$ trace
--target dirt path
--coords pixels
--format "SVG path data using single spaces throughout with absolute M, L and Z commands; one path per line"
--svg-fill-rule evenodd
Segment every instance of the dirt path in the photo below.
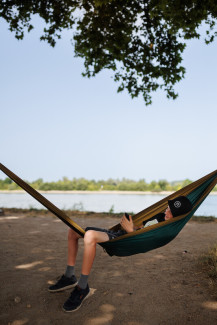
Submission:
M 47 288 L 56 278 L 64 272 L 66 264 L 67 240 L 67 227 L 56 218 L 48 216 L 30 216 L 15 214 L 0 217 L 0 259 L 1 263 L 0 272 L 1 278 L 0 311 L 0 325 L 22 325 L 26 324 L 37 325 L 64 325 L 68 324 L 97 325 L 117 324 L 138 325 L 172 325 L 177 324 L 213 325 L 217 324 L 217 302 L 212 298 L 209 288 L 209 281 L 205 274 L 201 273 L 197 263 L 198 256 L 215 243 L 217 238 L 217 223 L 201 223 L 189 222 L 176 239 L 166 246 L 147 253 L 124 258 L 116 257 L 110 257 L 98 246 L 97 255 L 89 281 L 90 287 L 96 289 L 94 295 L 90 297 L 76 313 L 64 313 L 61 308 L 64 301 L 68 298 L 70 291 L 53 294 L 49 293 Z M 105 227 L 109 227 L 118 222 L 118 218 L 104 217 L 100 218 L 94 215 L 73 217 L 82 227 L 94 225 Z M 76 270 L 77 277 L 79 275 L 82 258 L 82 251 L 83 243 L 81 239 Z

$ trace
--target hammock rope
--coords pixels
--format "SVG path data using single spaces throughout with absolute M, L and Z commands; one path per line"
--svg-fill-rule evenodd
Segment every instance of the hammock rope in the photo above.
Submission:
M 134 225 L 140 225 L 142 222 L 147 220 L 159 213 L 164 212 L 168 204 L 168 200 L 173 199 L 180 195 L 187 196 L 193 206 L 192 211 L 187 214 L 165 221 L 159 223 L 125 235 L 116 238 L 107 242 L 98 244 L 103 247 L 106 252 L 111 256 L 127 256 L 140 253 L 143 253 L 162 246 L 168 243 L 177 236 L 177 235 L 199 207 L 217 183 L 217 169 L 215 171 L 186 186 L 140 212 L 133 216 Z M 78 224 L 73 221 L 62 211 L 38 192 L 16 175 L 2 164 L 0 162 L 0 169 L 17 184 L 38 201 L 67 225 L 83 237 L 85 232 Z M 121 228 L 120 223 L 111 228 L 111 230 L 117 230 Z

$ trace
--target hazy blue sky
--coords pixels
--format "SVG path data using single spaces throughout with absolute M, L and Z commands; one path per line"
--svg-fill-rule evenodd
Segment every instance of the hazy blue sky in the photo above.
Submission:
M 206 46 L 202 40 L 190 41 L 184 53 L 183 63 L 187 70 L 185 79 L 176 86 L 179 96 L 176 101 L 168 100 L 163 92 L 157 92 L 153 98 L 153 103 L 150 107 L 145 106 L 142 98 L 132 100 L 127 92 L 117 94 L 116 90 L 118 85 L 112 81 L 110 71 L 101 72 L 95 79 L 87 79 L 80 76 L 83 69 L 82 60 L 73 57 L 73 48 L 70 42 L 72 32 L 66 32 L 55 48 L 51 48 L 47 43 L 38 41 L 42 25 L 40 19 L 36 29 L 26 36 L 23 41 L 17 41 L 4 21 L 0 19 L 0 117 L 1 121 L 0 154 L 0 162 L 23 178 L 30 181 L 41 177 L 46 181 L 57 180 L 63 177 L 84 177 L 89 179 L 126 178 L 136 179 L 145 178 L 148 182 L 152 180 L 166 179 L 170 181 L 188 178 L 194 180 L 217 168 L 217 146 L 216 142 L 217 132 L 217 43 Z M 5 178 L 4 174 L 0 172 L 0 178 Z

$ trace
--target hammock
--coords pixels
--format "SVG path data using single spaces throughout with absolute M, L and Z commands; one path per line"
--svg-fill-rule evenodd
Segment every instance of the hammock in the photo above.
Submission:
M 157 214 L 164 212 L 168 205 L 168 201 L 182 195 L 187 197 L 191 202 L 194 208 L 187 214 L 165 221 L 159 223 L 116 238 L 112 240 L 98 244 L 111 256 L 128 256 L 140 253 L 144 253 L 151 250 L 165 245 L 175 238 L 184 226 L 190 219 L 217 183 L 217 170 L 190 184 L 147 208 L 132 217 L 135 225 L 140 225 L 144 221 L 148 220 Z M 85 232 L 82 228 L 70 219 L 67 215 L 25 182 L 0 163 L 0 169 L 16 183 L 54 214 L 72 229 L 82 236 L 84 236 Z M 118 224 L 111 228 L 111 230 L 118 230 L 121 226 Z

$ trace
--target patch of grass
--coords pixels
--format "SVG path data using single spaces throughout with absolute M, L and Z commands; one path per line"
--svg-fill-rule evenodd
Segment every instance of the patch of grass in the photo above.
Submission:
M 45 215 L 51 213 L 48 210 L 44 209 L 30 208 L 30 209 L 14 208 L 3 208 L 3 211 L 8 214 L 8 213 L 23 214 L 29 214 L 31 212 L 35 212 L 37 214 L 41 214 Z
M 214 295 L 217 300 L 217 243 L 215 246 L 206 253 L 200 257 L 200 262 L 203 268 L 203 269 L 207 274 L 210 280 L 210 284 L 213 291 L 214 291 Z
M 217 218 L 216 218 L 213 216 L 194 216 L 190 219 L 193 221 L 202 222 L 217 222 Z
M 109 211 L 110 214 L 113 214 L 114 212 L 114 205 L 112 205 Z
M 84 207 L 82 202 L 78 202 L 80 203 L 75 203 L 72 208 L 73 211 L 84 211 Z M 61 210 L 68 211 L 64 209 L 63 209 Z

